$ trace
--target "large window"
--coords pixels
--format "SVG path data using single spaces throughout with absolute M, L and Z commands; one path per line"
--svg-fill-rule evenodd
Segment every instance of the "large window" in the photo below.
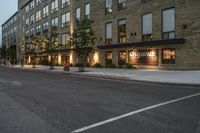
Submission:
M 51 7 L 51 13 L 53 13 L 58 10 L 58 0 L 54 0 L 53 2 L 52 0 Z
M 85 5 L 85 19 L 90 19 L 90 3 L 89 3 Z
M 48 15 L 48 5 L 46 5 L 43 9 L 43 17 L 47 17 Z
M 29 25 L 29 18 L 26 18 L 26 22 L 25 20 L 26 24 L 26 27 L 30 26 Z
M 165 49 L 162 49 L 162 64 L 175 64 L 175 49 L 173 48 L 169 48 Z
M 126 65 L 127 57 L 127 52 L 125 51 L 119 51 L 118 55 L 119 53 L 118 58 L 118 64 L 121 66 L 125 66 Z
M 76 11 L 76 21 L 79 21 L 80 20 L 80 16 L 81 12 L 80 13 L 80 8 L 77 8 Z
M 112 22 L 108 22 L 110 23 L 106 23 L 105 28 L 106 34 L 104 35 L 106 35 L 105 39 L 105 43 L 108 44 L 112 44 Z
M 30 3 L 30 10 L 34 8 L 34 0 Z
M 36 26 L 36 33 L 38 36 L 41 32 L 41 25 L 37 25 L 39 26 Z
M 175 13 L 174 8 L 169 9 L 163 10 L 162 15 L 162 19 L 163 25 L 162 23 L 163 28 L 162 26 L 162 32 L 163 30 L 162 36 L 164 40 L 169 39 L 174 39 L 175 37 Z
M 62 34 L 61 38 L 62 42 L 62 48 L 67 48 L 68 44 L 68 43 L 70 40 L 70 34 L 68 33 L 64 33 L 66 34 Z
M 68 12 L 62 15 L 62 27 L 68 27 L 70 24 L 70 12 Z
M 58 28 L 58 18 L 56 17 L 57 18 L 53 18 L 51 22 L 52 30 L 57 30 Z
M 66 7 L 70 5 L 70 0 L 62 0 L 62 8 Z
M 121 43 L 126 43 L 127 39 L 126 34 L 126 19 L 122 19 L 124 20 L 119 20 L 118 23 L 118 42 Z
M 36 12 L 36 21 L 42 20 L 41 19 L 41 10 L 40 10 Z
M 152 33 L 152 13 L 150 13 L 142 15 L 142 40 L 145 41 L 152 41 L 152 36 L 153 38 Z
M 28 4 L 25 8 L 25 13 L 28 13 L 30 8 L 29 9 L 29 5 Z
M 43 31 L 48 31 L 48 21 L 44 23 L 43 24 Z
M 36 0 L 35 4 L 36 6 L 40 4 L 38 3 L 41 3 L 41 0 Z
M 126 0 L 118 0 L 118 10 L 121 10 L 126 8 Z
M 105 53 L 105 64 L 112 64 L 112 51 L 109 51 Z
M 105 10 L 106 14 L 109 13 L 113 12 L 112 11 L 112 0 L 106 0 L 106 9 Z
M 33 37 L 35 32 L 34 28 L 32 28 L 31 31 L 30 36 Z
M 35 16 L 34 13 L 31 17 L 31 24 L 34 24 L 35 20 Z

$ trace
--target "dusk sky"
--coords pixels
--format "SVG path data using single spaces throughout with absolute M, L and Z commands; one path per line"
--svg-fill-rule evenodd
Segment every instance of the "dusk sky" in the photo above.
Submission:
M 0 24 L 1 25 L 10 17 L 17 11 L 17 1 L 19 0 L 2 0 L 0 6 Z M 0 25 L 0 44 L 1 46 L 2 40 L 1 42 L 2 38 L 2 31 L 1 27 L 2 28 Z

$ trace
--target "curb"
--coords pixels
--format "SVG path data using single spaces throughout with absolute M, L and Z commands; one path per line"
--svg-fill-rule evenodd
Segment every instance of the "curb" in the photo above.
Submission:
M 18 69 L 32 71 L 37 71 L 49 73 L 54 73 L 68 75 L 85 77 L 86 76 L 90 78 L 97 78 L 102 79 L 115 80 L 127 82 L 138 83 L 142 84 L 141 83 L 153 84 L 162 85 L 174 86 L 195 87 L 200 87 L 200 84 L 196 84 L 184 83 L 177 83 L 171 82 L 153 81 L 143 80 L 131 79 L 127 77 L 112 76 L 102 75 L 94 74 L 90 74 L 75 72 L 64 72 L 64 71 L 62 72 L 49 70 L 47 69 L 43 70 L 35 68 L 33 69 L 34 68 L 16 67 L 12 67 L 2 66 L 4 67 Z M 128 79 L 123 79 L 126 78 Z

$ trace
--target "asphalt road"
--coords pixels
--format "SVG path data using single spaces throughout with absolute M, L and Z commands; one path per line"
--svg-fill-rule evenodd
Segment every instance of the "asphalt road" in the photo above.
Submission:
M 25 70 L 0 67 L 0 133 L 80 133 L 162 133 L 200 133 L 200 88 L 196 87 L 190 87 L 141 83 L 102 79 L 88 77 L 51 73 L 36 71 Z

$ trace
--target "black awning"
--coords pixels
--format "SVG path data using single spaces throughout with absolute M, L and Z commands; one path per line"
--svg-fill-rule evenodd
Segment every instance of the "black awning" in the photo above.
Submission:
M 185 39 L 183 38 L 181 38 L 179 39 L 162 40 L 149 41 L 139 42 L 135 42 L 127 43 L 119 44 L 105 45 L 97 46 L 97 48 L 101 49 L 105 49 L 120 48 L 124 48 L 133 47 L 148 46 L 153 46 L 162 45 L 177 44 L 183 44 L 185 43 Z

